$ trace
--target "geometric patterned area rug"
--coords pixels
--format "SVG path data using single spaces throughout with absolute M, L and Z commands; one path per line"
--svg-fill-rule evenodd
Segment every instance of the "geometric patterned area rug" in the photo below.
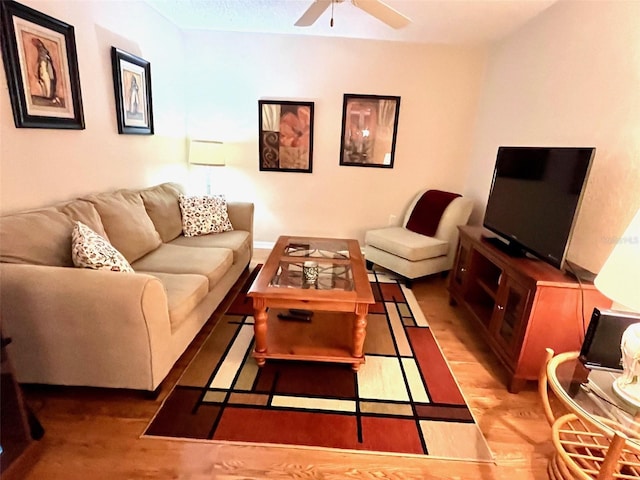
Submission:
M 349 364 L 268 360 L 260 369 L 253 358 L 253 313 L 251 301 L 245 294 L 255 277 L 256 269 L 185 371 L 145 431 L 144 436 L 207 440 L 214 442 L 263 444 L 394 454 L 484 462 L 492 462 L 493 458 L 486 441 L 472 415 L 412 292 L 393 278 L 382 272 L 370 272 L 369 276 L 376 303 L 369 308 L 365 352 L 366 362 L 354 373 Z

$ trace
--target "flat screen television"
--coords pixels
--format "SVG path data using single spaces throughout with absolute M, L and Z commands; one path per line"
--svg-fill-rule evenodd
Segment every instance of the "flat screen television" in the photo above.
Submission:
M 550 147 L 525 147 L 501 146 L 498 150 L 483 226 L 499 236 L 492 242 L 512 255 L 523 255 L 527 252 L 560 269 L 564 269 L 566 253 L 596 148 Z

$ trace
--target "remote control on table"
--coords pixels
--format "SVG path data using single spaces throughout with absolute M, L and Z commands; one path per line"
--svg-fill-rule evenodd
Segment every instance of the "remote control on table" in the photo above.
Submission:
M 297 309 L 289 309 L 289 313 L 292 315 L 297 316 L 306 316 L 310 317 L 313 316 L 313 312 L 309 310 Z
M 288 314 L 280 313 L 276 316 L 280 319 L 285 320 L 302 321 L 309 322 L 312 318 L 309 316 L 294 315 Z

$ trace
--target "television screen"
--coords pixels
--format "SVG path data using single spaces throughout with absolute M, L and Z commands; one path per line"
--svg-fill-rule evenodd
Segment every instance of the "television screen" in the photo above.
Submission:
M 484 226 L 507 241 L 507 245 L 515 251 L 527 251 L 558 268 L 563 268 L 566 252 L 595 149 L 591 148 L 549 147 L 499 147 L 490 193 L 484 219 Z

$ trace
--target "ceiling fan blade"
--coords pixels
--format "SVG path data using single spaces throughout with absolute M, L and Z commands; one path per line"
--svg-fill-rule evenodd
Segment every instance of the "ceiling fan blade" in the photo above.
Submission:
M 407 26 L 411 21 L 411 20 L 380 0 L 352 0 L 352 3 L 359 8 L 393 28 L 398 29 Z
M 311 5 L 304 13 L 295 23 L 294 25 L 303 27 L 312 25 L 331 4 L 331 0 L 315 0 Z

